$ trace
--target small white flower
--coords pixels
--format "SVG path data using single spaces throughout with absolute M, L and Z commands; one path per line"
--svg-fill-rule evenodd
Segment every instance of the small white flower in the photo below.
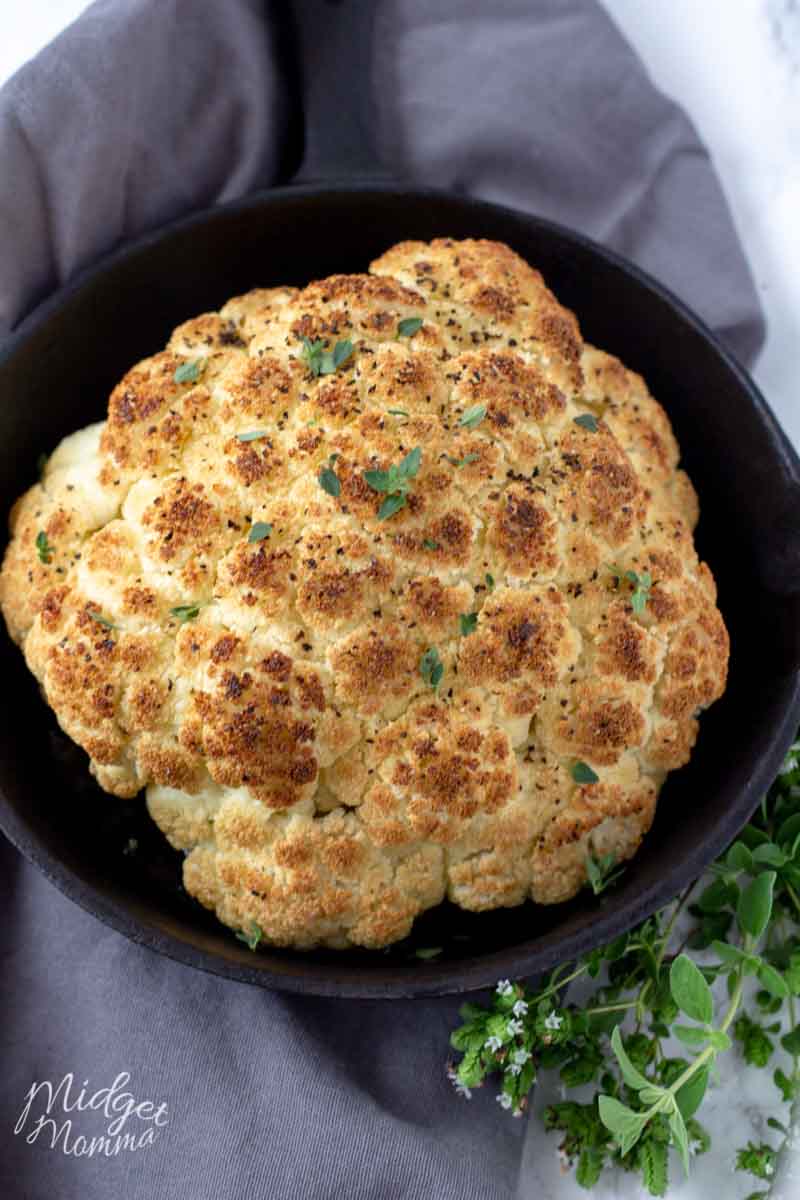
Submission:
M 472 1099 L 472 1094 L 471 1089 L 466 1086 L 459 1078 L 456 1071 L 452 1066 L 448 1066 L 446 1071 L 447 1075 L 457 1094 L 468 1100 Z
M 764 1168 L 765 1175 L 770 1176 L 774 1173 L 774 1167 L 773 1163 L 769 1161 L 765 1161 L 763 1170 Z
M 553 1010 L 547 1017 L 544 1022 L 544 1025 L 547 1030 L 556 1031 L 560 1029 L 563 1023 L 563 1017 L 559 1015 Z
M 522 1017 L 528 1013 L 528 1003 L 522 999 L 518 999 L 512 1007 L 512 1012 L 515 1017 Z
M 521 1108 L 515 1108 L 512 1113 L 513 1118 L 521 1118 L 523 1114 Z
M 509 1036 L 516 1036 L 523 1032 L 523 1023 L 519 1020 L 513 1019 L 508 1021 L 507 1026 L 507 1031 Z
M 511 1056 L 512 1062 L 520 1066 L 522 1066 L 530 1059 L 531 1055 L 530 1051 L 524 1048 L 516 1049 Z
M 501 1093 L 497 1095 L 496 1099 L 502 1108 L 506 1110 L 510 1109 L 512 1105 L 512 1101 L 511 1097 L 504 1093 Z
M 514 988 L 511 982 L 507 979 L 498 981 L 496 988 L 497 995 L 506 996 L 513 994 Z
M 508 1069 L 509 1073 L 514 1076 L 516 1076 L 520 1074 L 522 1070 L 522 1066 L 518 1063 L 512 1062 Z
M 491 1051 L 496 1052 L 500 1050 L 502 1046 L 502 1039 L 495 1035 L 491 1035 L 484 1043 L 485 1048 Z

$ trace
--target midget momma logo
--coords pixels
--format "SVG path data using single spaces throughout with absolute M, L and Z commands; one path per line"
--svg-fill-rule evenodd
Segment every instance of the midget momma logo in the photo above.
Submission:
M 92 1091 L 88 1079 L 79 1088 L 72 1073 L 66 1074 L 56 1086 L 49 1081 L 34 1082 L 27 1093 L 13 1132 L 31 1144 L 38 1143 L 73 1157 L 114 1156 L 126 1151 L 135 1151 L 153 1145 L 168 1122 L 168 1105 L 147 1099 L 137 1099 L 133 1092 L 126 1089 L 131 1079 L 129 1072 L 120 1072 L 111 1085 Z

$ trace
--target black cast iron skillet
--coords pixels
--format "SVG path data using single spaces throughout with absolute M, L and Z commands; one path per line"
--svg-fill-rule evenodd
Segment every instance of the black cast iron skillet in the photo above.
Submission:
M 384 953 L 250 952 L 187 895 L 180 886 L 181 858 L 150 823 L 141 800 L 124 802 L 101 793 L 89 778 L 85 756 L 60 733 L 15 648 L 1 638 L 6 712 L 0 727 L 0 824 L 14 845 L 69 897 L 129 938 L 189 965 L 260 986 L 333 996 L 396 997 L 468 991 L 507 977 L 529 976 L 586 951 L 644 919 L 698 875 L 743 825 L 772 779 L 800 721 L 800 463 L 755 385 L 701 322 L 676 298 L 630 263 L 558 225 L 490 204 L 385 182 L 280 188 L 173 224 L 108 257 L 43 304 L 0 350 L 0 506 L 5 510 L 34 477 L 37 454 L 52 448 L 62 436 L 104 415 L 108 391 L 130 364 L 161 347 L 174 325 L 256 285 L 303 282 L 335 272 L 364 270 L 371 259 L 399 239 L 478 236 L 503 240 L 541 270 L 561 301 L 578 313 L 586 339 L 616 354 L 642 374 L 671 417 L 702 506 L 697 549 L 713 568 L 733 647 L 728 691 L 704 717 L 691 765 L 671 776 L 662 793 L 653 829 L 616 889 L 601 903 L 585 894 L 566 905 L 541 909 L 530 905 L 475 916 L 446 905 L 420 918 L 409 942 Z M 326 104 L 341 111 L 347 100 L 320 68 L 305 90 L 321 128 Z M 328 136 L 337 165 L 364 166 L 360 142 L 339 136 L 361 119 L 352 111 Z M 320 174 L 322 141 L 307 148 L 306 162 Z M 443 947 L 436 961 L 419 961 L 413 953 L 419 947 Z M 139 844 L 135 853 L 124 854 L 131 838 Z

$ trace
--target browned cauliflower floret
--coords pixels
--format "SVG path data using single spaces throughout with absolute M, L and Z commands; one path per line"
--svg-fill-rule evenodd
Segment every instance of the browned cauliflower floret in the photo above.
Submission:
M 86 750 L 99 785 L 124 798 L 146 789 L 149 812 L 173 845 L 183 850 L 185 887 L 233 929 L 258 925 L 267 941 L 283 946 L 382 947 L 407 935 L 417 914 L 446 898 L 470 910 L 568 899 L 585 883 L 588 855 L 632 856 L 648 830 L 665 773 L 689 760 L 699 715 L 725 687 L 729 645 L 710 570 L 696 558 L 692 535 L 699 509 L 667 417 L 640 378 L 610 356 L 583 344 L 575 317 L 560 306 L 538 273 L 502 244 L 441 239 L 393 246 L 365 275 L 335 277 L 298 288 L 257 289 L 177 328 L 166 349 L 132 368 L 111 394 L 106 422 L 65 439 L 14 510 L 0 587 L 4 617 L 65 732 Z

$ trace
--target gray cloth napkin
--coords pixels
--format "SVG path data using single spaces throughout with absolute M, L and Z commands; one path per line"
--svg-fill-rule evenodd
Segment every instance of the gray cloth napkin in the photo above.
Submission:
M 511 1120 L 485 1088 L 468 1104 L 454 1095 L 444 1071 L 458 1001 L 359 1003 L 286 997 L 205 976 L 131 944 L 65 900 L 0 838 L 2 1081 L 0 1092 L 0 1195 L 28 1200 L 138 1200 L 237 1197 L 504 1199 L 529 1195 L 521 1165 L 524 1122 Z M 764 333 L 752 284 L 706 152 L 683 113 L 654 90 L 632 51 L 593 0 L 378 0 L 365 77 L 350 82 L 366 94 L 385 168 L 399 177 L 474 193 L 569 223 L 629 255 L 681 294 L 745 359 L 753 355 Z M 116 244 L 179 214 L 285 180 L 300 158 L 297 84 L 283 6 L 243 0 L 102 0 L 0 90 L 0 335 L 79 269 Z M 84 1102 L 123 1075 L 114 1093 L 94 1098 L 109 1105 L 121 1089 L 155 1106 L 129 1116 L 123 1130 L 139 1141 L 151 1126 L 155 1141 L 112 1155 L 75 1156 L 76 1139 L 103 1135 L 110 1119 Z M 49 1126 L 28 1142 L 46 1108 L 43 1090 L 24 1108 L 33 1083 L 59 1084 L 70 1074 L 72 1113 L 64 1112 L 64 1084 L 50 1115 L 72 1126 L 52 1150 Z

